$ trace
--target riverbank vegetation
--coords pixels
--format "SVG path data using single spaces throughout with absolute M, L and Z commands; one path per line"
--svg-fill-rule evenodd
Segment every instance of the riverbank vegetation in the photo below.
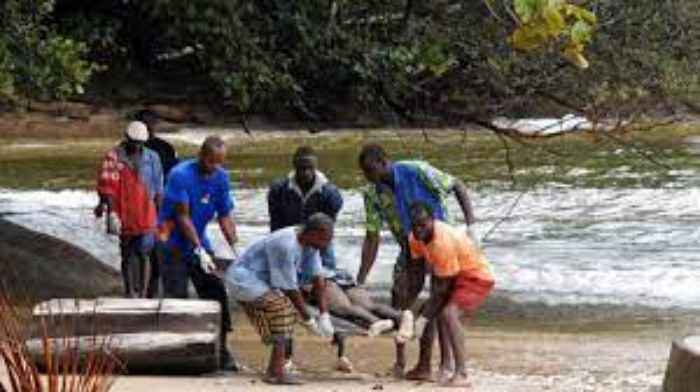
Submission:
M 495 115 L 515 117 L 580 113 L 593 119 L 632 118 L 670 114 L 696 106 L 700 52 L 697 23 L 700 19 L 700 6 L 693 0 L 597 0 L 584 2 L 563 0 L 387 1 L 220 1 L 179 2 L 164 0 L 144 2 L 108 0 L 85 2 L 70 0 L 7 0 L 0 7 L 0 19 L 7 21 L 0 29 L 0 97 L 8 108 L 27 108 L 36 100 L 77 100 L 110 106 L 148 102 L 204 103 L 220 114 L 236 114 L 244 124 L 253 114 L 300 122 L 312 131 L 336 124 L 435 126 L 488 125 Z

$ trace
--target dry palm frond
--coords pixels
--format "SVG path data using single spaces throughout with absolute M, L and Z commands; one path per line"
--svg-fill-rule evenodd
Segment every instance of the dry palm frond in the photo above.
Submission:
M 7 386 L 0 379 L 0 392 L 107 392 L 113 384 L 112 376 L 121 364 L 112 354 L 109 348 L 109 339 L 93 337 L 89 339 L 89 345 L 81 344 L 81 338 L 72 337 L 71 332 L 72 328 L 66 323 L 60 332 L 62 336 L 54 339 L 45 322 L 42 322 L 39 331 L 41 341 L 45 375 L 41 373 L 27 345 L 29 317 L 22 314 L 6 295 L 0 292 L 0 365 L 7 369 Z

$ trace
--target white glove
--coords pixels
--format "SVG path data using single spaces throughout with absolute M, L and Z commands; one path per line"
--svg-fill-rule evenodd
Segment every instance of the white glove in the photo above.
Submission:
M 325 337 L 332 337 L 335 331 L 330 317 L 329 313 L 325 312 L 320 315 L 318 319 L 318 325 L 320 330 Z
M 214 273 L 217 269 L 216 265 L 212 259 L 208 252 L 201 247 L 196 247 L 194 253 L 197 257 L 199 261 L 200 266 L 205 273 L 210 274 Z
M 467 234 L 468 236 L 472 241 L 476 247 L 481 248 L 481 244 L 479 238 L 474 232 L 471 226 L 467 226 Z
M 414 318 L 413 314 L 410 310 L 406 310 L 402 312 L 402 314 L 399 329 L 396 335 L 396 341 L 401 344 L 406 343 L 414 337 Z
M 322 336 L 323 336 L 323 333 L 320 328 L 316 320 L 312 317 L 307 320 L 302 322 L 302 325 L 310 332 L 317 335 Z
M 421 337 L 428 323 L 428 319 L 427 318 L 423 316 L 419 316 L 416 320 L 414 326 L 415 333 L 413 338 L 417 337 Z
M 121 223 L 119 218 L 116 212 L 113 211 L 108 215 L 107 220 L 107 233 L 110 234 L 115 235 L 119 235 L 121 232 Z

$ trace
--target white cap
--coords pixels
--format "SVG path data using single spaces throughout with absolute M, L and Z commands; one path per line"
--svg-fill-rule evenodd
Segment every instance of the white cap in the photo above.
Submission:
M 147 126 L 142 122 L 138 121 L 134 121 L 129 123 L 124 133 L 127 138 L 134 141 L 146 142 L 149 138 Z

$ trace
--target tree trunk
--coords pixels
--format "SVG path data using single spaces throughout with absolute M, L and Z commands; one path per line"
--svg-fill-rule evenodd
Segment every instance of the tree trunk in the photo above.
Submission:
M 26 343 L 39 368 L 45 367 L 43 338 L 48 338 L 52 351 L 79 350 L 82 359 L 87 353 L 104 350 L 114 355 L 122 362 L 129 373 L 201 373 L 216 370 L 219 352 L 220 309 L 218 302 L 197 300 L 100 298 L 95 300 L 57 299 L 38 304 L 34 310 L 35 327 L 32 332 L 33 338 Z
M 671 350 L 670 357 L 665 376 L 662 390 L 665 392 L 695 392 L 700 391 L 700 336 L 689 336 L 674 341 Z

